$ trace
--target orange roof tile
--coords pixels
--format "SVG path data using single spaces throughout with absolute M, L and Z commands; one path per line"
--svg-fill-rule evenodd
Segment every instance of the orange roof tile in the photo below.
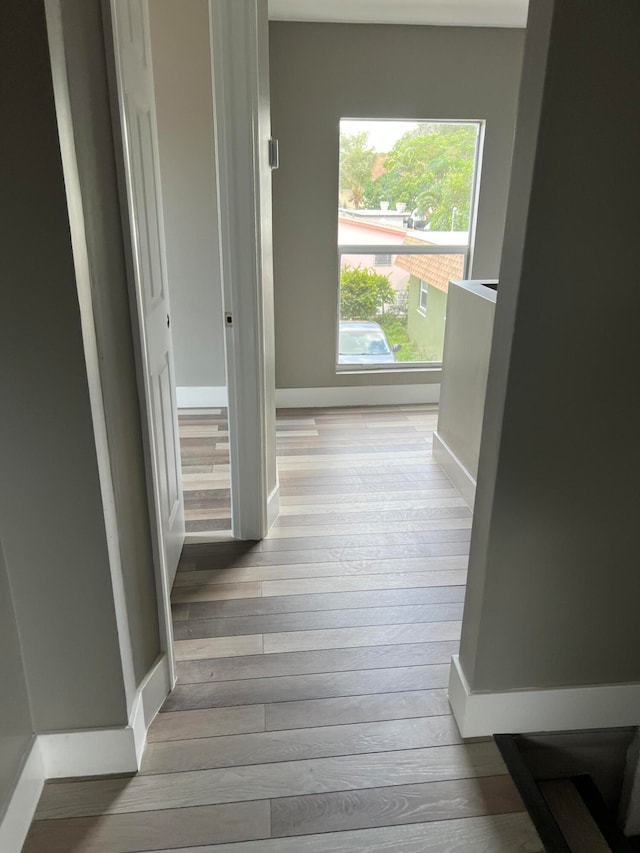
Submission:
M 450 280 L 462 279 L 464 270 L 464 256 L 460 254 L 439 254 L 429 255 L 424 254 L 420 255 L 396 255 L 395 265 L 447 294 Z M 424 240 L 407 235 L 402 245 L 433 245 Z

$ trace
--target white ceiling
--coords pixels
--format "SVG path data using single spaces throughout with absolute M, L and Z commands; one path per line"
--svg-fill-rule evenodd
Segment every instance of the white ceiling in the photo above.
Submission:
M 279 20 L 358 23 L 414 24 L 456 26 L 525 27 L 529 0 L 268 0 L 270 19 Z

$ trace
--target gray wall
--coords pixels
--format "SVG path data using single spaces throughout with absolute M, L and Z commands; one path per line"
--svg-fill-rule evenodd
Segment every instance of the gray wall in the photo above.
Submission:
M 528 39 L 508 216 L 488 388 L 460 660 L 472 691 L 640 681 L 640 623 L 637 612 L 640 589 L 640 537 L 637 519 L 637 497 L 640 478 L 638 385 L 640 293 L 635 275 L 638 216 L 640 116 L 627 97 L 640 79 L 640 54 L 637 49 L 640 8 L 635 0 L 619 0 L 615 16 L 606 2 L 557 1 L 546 75 L 539 63 L 545 52 L 544 18 L 555 5 L 549 0 L 536 0 Z M 603 203 L 594 216 L 594 184 Z M 536 128 L 539 92 L 542 96 L 540 130 Z
M 485 294 L 486 288 L 454 284 L 449 287 L 443 358 L 443 367 L 437 433 L 476 481 L 477 476 L 480 445 L 495 308 L 495 294 L 491 291 Z
M 168 273 L 171 305 L 176 381 L 178 386 L 226 386 L 223 332 L 222 295 L 217 240 L 216 188 L 208 7 L 208 0 L 154 0 L 149 4 L 159 144 Z
M 2 700 L 0 704 L 0 820 L 10 797 L 18 774 L 31 742 L 33 734 L 33 729 L 17 629 L 2 545 L 0 541 L 0 650 L 0 683 L 2 687 Z
M 503 234 L 523 42 L 522 30 L 330 24 L 275 23 L 270 24 L 271 94 L 273 133 L 280 141 L 281 167 L 274 175 L 274 256 L 277 387 L 307 387 L 364 384 L 391 384 L 439 381 L 440 371 L 419 374 L 335 375 L 335 354 L 338 268 L 337 263 L 338 131 L 340 117 L 486 119 L 485 149 L 480 190 L 478 228 L 473 278 L 497 277 Z
M 127 718 L 91 413 L 54 103 L 43 4 L 34 0 L 11 5 L 13 22 L 3 29 L 3 117 L 11 132 L 5 134 L 3 202 L 9 208 L 3 222 L 3 285 L 0 309 L 0 348 L 2 416 L 0 423 L 0 529 L 11 580 L 35 727 L 39 731 L 121 725 Z
M 135 677 L 139 685 L 160 652 L 157 603 L 138 398 L 116 174 L 99 2 L 83 0 L 63 0 L 62 8 L 71 99 L 75 122 L 74 130 L 92 272 L 92 297 L 101 369 L 102 392 L 104 400 L 129 627 L 131 636 Z

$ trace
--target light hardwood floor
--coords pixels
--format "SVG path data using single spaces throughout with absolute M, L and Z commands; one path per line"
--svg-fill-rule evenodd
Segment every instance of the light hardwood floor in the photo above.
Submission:
M 203 853 L 534 853 L 543 849 L 493 742 L 462 742 L 445 697 L 449 662 L 458 645 L 471 520 L 468 509 L 430 454 L 437 412 L 433 406 L 401 407 L 279 412 L 278 432 L 281 515 L 264 542 L 188 546 L 184 553 L 173 594 L 179 683 L 151 728 L 140 774 L 132 777 L 47 784 L 25 849 L 26 853 L 127 853 L 164 850 Z
M 182 480 L 185 510 L 185 524 L 187 532 L 201 532 L 231 529 L 231 512 L 229 466 L 228 425 L 227 410 L 223 408 L 213 409 L 179 409 L 179 428 L 182 464 Z

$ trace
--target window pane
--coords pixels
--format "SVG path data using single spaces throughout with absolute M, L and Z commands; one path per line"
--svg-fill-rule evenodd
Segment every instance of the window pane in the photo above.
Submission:
M 427 306 L 428 286 L 427 282 L 421 281 L 420 284 L 420 288 L 419 307 L 423 312 L 426 311 Z
M 399 362 L 412 363 L 437 362 L 442 360 L 448 281 L 462 279 L 464 270 L 465 254 L 391 254 L 391 267 L 382 269 L 375 266 L 375 255 L 364 252 L 341 254 L 339 332 L 337 365 L 388 366 Z
M 339 245 L 394 245 L 402 242 L 406 233 L 430 232 L 441 236 L 439 242 L 454 245 L 468 245 L 472 204 L 474 173 L 479 133 L 479 123 L 342 119 L 340 123 Z
M 463 278 L 465 253 L 469 243 L 480 122 L 456 122 L 341 119 L 340 126 L 340 165 L 338 227 L 341 271 L 337 365 L 390 366 L 399 362 L 417 363 L 440 362 L 442 357 L 448 281 Z M 429 254 L 429 247 L 461 247 L 452 254 Z M 416 247 L 415 254 L 404 254 L 408 247 Z

